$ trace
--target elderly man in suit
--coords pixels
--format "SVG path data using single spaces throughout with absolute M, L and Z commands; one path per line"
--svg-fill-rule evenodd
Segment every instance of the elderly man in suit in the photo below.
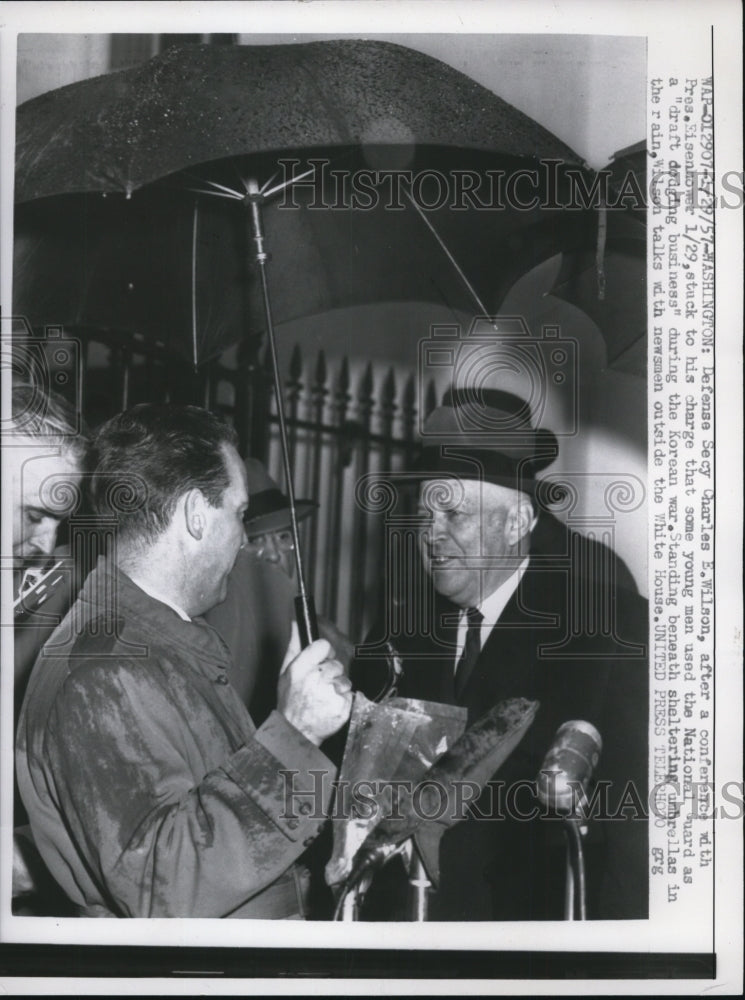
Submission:
M 591 917 L 645 917 L 647 912 L 646 801 L 647 723 L 646 602 L 616 581 L 618 562 L 607 547 L 557 526 L 535 532 L 542 513 L 536 500 L 536 475 L 557 456 L 555 435 L 531 426 L 525 402 L 503 391 L 485 390 L 476 397 L 465 392 L 451 392 L 425 423 L 425 443 L 418 466 L 420 531 L 419 546 L 426 586 L 410 588 L 408 613 L 398 617 L 419 623 L 413 634 L 392 637 L 404 662 L 397 693 L 466 707 L 470 724 L 503 698 L 524 697 L 541 702 L 531 729 L 471 810 L 467 820 L 446 832 L 441 845 L 441 882 L 431 908 L 431 918 L 451 920 L 563 919 L 565 880 L 563 821 L 535 795 L 537 778 L 560 725 L 577 720 L 592 724 L 603 738 L 594 805 L 601 815 L 591 823 L 585 846 L 588 877 L 587 913 Z M 364 658 L 364 647 L 352 670 L 352 679 L 371 696 L 381 686 L 380 664 Z M 550 540 L 541 550 L 534 536 Z

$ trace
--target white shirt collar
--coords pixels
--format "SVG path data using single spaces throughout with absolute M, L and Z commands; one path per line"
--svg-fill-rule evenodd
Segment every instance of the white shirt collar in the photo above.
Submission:
M 485 624 L 490 629 L 498 620 L 510 598 L 517 589 L 529 563 L 529 557 L 526 557 L 514 573 L 477 606 L 483 617 L 482 631 Z
M 529 557 L 526 557 L 511 576 L 477 606 L 483 617 L 480 632 L 480 645 L 482 649 L 510 599 L 517 589 L 529 565 Z M 459 620 L 457 636 L 457 649 L 454 662 L 456 666 L 464 649 L 467 631 L 467 609 L 462 609 Z

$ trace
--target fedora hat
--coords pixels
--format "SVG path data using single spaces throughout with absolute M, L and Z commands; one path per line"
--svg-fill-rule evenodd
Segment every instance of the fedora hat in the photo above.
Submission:
M 264 465 L 255 458 L 246 458 L 245 463 L 249 496 L 249 502 L 244 521 L 248 536 L 257 535 L 289 529 L 291 522 L 288 497 L 281 491 L 278 484 L 268 473 Z M 296 516 L 298 521 L 310 516 L 318 506 L 317 502 L 307 499 L 295 499 Z
M 475 479 L 534 493 L 537 483 L 535 475 L 551 464 L 558 455 L 558 440 L 550 430 L 533 427 L 529 405 L 523 399 L 509 392 L 493 389 L 448 389 L 441 404 L 427 416 L 422 427 L 422 443 L 414 468 L 416 480 L 444 478 Z

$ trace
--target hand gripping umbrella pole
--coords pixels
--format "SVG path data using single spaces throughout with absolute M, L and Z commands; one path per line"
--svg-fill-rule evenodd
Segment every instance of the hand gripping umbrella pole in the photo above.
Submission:
M 244 203 L 250 210 L 251 223 L 256 251 L 256 260 L 259 270 L 268 341 L 271 356 L 280 440 L 289 506 L 295 563 L 298 577 L 299 593 L 295 599 L 295 605 L 302 647 L 317 639 L 319 634 L 313 597 L 307 591 L 301 555 L 294 489 L 288 443 L 281 383 L 266 270 L 268 255 L 264 247 L 264 237 L 261 215 L 261 203 L 265 199 L 255 179 L 248 179 Z

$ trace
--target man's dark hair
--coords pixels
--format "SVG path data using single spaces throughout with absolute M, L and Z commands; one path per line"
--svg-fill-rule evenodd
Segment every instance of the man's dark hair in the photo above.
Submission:
M 98 430 L 93 443 L 94 470 L 91 485 L 93 507 L 100 516 L 116 516 L 120 539 L 154 541 L 168 526 L 179 498 L 190 489 L 198 488 L 212 506 L 220 507 L 230 480 L 221 449 L 226 445 L 237 446 L 235 431 L 215 415 L 199 407 L 162 404 L 140 404 L 110 419 Z

